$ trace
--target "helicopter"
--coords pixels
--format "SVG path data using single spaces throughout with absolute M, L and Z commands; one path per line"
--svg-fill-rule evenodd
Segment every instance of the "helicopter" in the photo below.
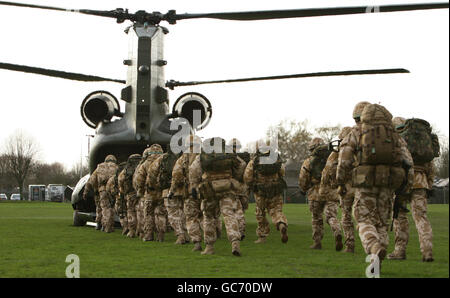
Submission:
M 120 161 L 124 161 L 133 153 L 141 153 L 149 144 L 158 143 L 166 147 L 170 140 L 178 131 L 169 129 L 172 119 L 183 118 L 193 125 L 192 115 L 194 110 L 199 110 L 201 115 L 200 124 L 191 129 L 199 130 L 207 126 L 212 116 L 212 107 L 210 101 L 203 95 L 191 92 L 180 96 L 173 105 L 173 109 L 169 112 L 168 91 L 178 87 L 209 84 L 310 77 L 406 73 L 409 71 L 403 68 L 358 70 L 308 73 L 276 76 L 207 81 L 178 82 L 173 80 L 165 81 L 164 68 L 167 62 L 163 58 L 164 38 L 169 31 L 160 24 L 164 22 L 173 25 L 185 19 L 207 18 L 211 19 L 243 21 L 356 14 L 368 13 L 369 6 L 262 11 L 190 14 L 178 14 L 173 9 L 166 13 L 139 11 L 132 13 L 125 9 L 106 11 L 83 9 L 67 9 L 56 7 L 8 2 L 0 1 L 0 5 L 6 5 L 78 13 L 115 19 L 119 23 L 127 21 L 132 22 L 127 31 L 130 48 L 129 57 L 122 62 L 128 67 L 126 80 L 108 78 L 5 63 L 0 63 L 0 68 L 63 78 L 73 80 L 114 82 L 124 85 L 119 98 L 125 102 L 125 112 L 120 111 L 119 101 L 112 93 L 103 90 L 91 92 L 83 100 L 80 109 L 82 118 L 87 125 L 96 130 L 89 157 L 89 167 L 91 173 L 107 154 L 114 154 Z M 448 8 L 448 3 L 432 3 L 430 4 L 410 4 L 377 6 L 374 12 L 391 12 Z M 93 200 L 88 200 L 89 204 L 80 200 L 80 195 L 89 175 L 80 180 L 75 189 L 72 202 L 75 210 L 92 210 Z M 112 121 L 114 116 L 120 120 Z

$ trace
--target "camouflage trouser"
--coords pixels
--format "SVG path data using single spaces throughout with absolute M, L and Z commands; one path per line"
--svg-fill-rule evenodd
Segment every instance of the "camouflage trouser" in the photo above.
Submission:
M 392 201 L 393 193 L 391 189 L 387 188 L 382 188 L 375 187 L 371 188 L 356 188 L 355 191 L 354 216 L 357 223 L 357 227 L 363 248 L 367 254 L 375 254 L 381 248 L 387 249 L 389 243 L 388 230 L 389 221 L 392 210 Z
M 168 219 L 174 231 L 177 236 L 183 235 L 187 232 L 186 225 L 186 218 L 183 209 L 183 197 L 179 196 L 174 196 L 170 199 L 164 197 L 164 202 L 168 215 Z
M 427 217 L 427 195 L 425 189 L 413 189 L 410 196 L 400 198 L 404 206 L 406 206 L 406 202 L 410 200 L 412 216 L 416 225 L 419 238 L 420 247 L 423 257 L 432 257 L 432 230 L 431 225 Z M 406 252 L 406 248 L 409 240 L 409 225 L 406 211 L 402 209 L 399 210 L 398 218 L 394 220 L 395 246 L 395 250 L 399 252 Z
M 125 197 L 127 208 L 127 215 L 128 227 L 130 234 L 136 235 L 137 223 L 137 209 L 139 201 L 137 197 L 135 192 L 127 194 L 126 193 Z
M 145 197 L 140 197 L 137 204 L 136 209 L 137 224 L 136 229 L 137 234 L 142 238 L 144 234 L 144 224 L 145 220 L 144 209 L 144 205 Z
M 201 218 L 202 216 L 200 207 L 201 203 L 200 199 L 195 199 L 190 196 L 184 200 L 184 212 L 186 219 L 186 225 L 189 237 L 194 242 L 201 242 Z
M 100 200 L 100 204 L 102 211 L 102 228 L 103 226 L 105 232 L 113 232 L 114 230 L 114 211 L 109 199 L 109 194 L 105 191 L 100 191 L 99 194 Z
M 224 194 L 219 198 L 211 198 L 205 199 L 203 204 L 204 226 L 204 238 L 207 245 L 212 245 L 216 242 L 217 236 L 216 232 L 217 228 L 217 215 L 219 209 L 224 219 L 227 235 L 230 242 L 236 241 L 240 241 L 241 235 L 239 229 L 239 224 L 237 219 L 236 212 L 238 209 L 238 199 L 232 194 Z
M 256 204 L 255 211 L 256 218 L 257 222 L 257 226 L 256 233 L 258 237 L 266 237 L 269 235 L 270 229 L 268 220 L 266 218 L 266 210 L 271 217 L 272 222 L 279 230 L 279 224 L 283 223 L 287 226 L 288 224 L 286 216 L 282 213 L 283 199 L 281 194 L 271 198 L 264 198 L 255 193 L 254 195 Z
M 342 217 L 341 221 L 343 230 L 345 235 L 345 242 L 346 246 L 354 246 L 355 241 L 354 234 L 354 225 L 352 215 L 353 206 L 355 193 L 353 188 L 347 187 L 347 193 L 342 197 L 340 197 L 340 204 L 342 212 Z
M 236 215 L 238 220 L 239 226 L 239 230 L 242 236 L 243 235 L 244 235 L 246 230 L 246 226 L 245 213 L 244 206 L 243 208 L 241 197 L 239 197 L 238 201 L 237 199 L 238 206 L 238 210 L 237 208 Z
M 99 195 L 96 194 L 94 197 L 94 200 L 96 208 L 96 217 L 95 222 L 98 224 L 102 224 L 102 209 L 101 207 Z
M 127 212 L 126 202 L 124 196 L 120 195 L 117 195 L 116 200 L 115 206 L 115 210 L 117 214 L 119 217 L 120 223 L 123 229 L 124 230 L 128 229 L 128 225 Z
M 341 230 L 338 218 L 337 217 L 339 202 L 337 201 L 323 201 L 313 200 L 309 202 L 309 208 L 312 215 L 312 239 L 316 242 L 321 242 L 324 234 L 323 215 L 325 212 L 325 219 L 328 225 L 331 227 L 334 237 L 341 235 Z
M 164 202 L 161 192 L 157 191 L 146 193 L 144 197 L 144 223 L 143 227 L 144 231 L 145 239 L 148 239 L 155 231 L 159 233 L 164 233 L 166 230 L 166 210 L 164 206 Z

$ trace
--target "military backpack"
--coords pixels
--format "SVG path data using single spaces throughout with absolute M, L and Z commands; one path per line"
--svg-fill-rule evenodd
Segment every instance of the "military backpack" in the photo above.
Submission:
M 277 174 L 281 168 L 282 164 L 282 162 L 281 158 L 279 154 L 277 154 L 277 158 L 275 162 L 269 163 L 261 163 L 259 158 L 263 157 L 267 158 L 270 156 L 270 152 L 266 152 L 268 153 L 259 154 L 255 157 L 254 164 L 254 169 L 258 174 L 267 175 L 265 176 Z
M 322 175 L 322 172 L 326 164 L 327 160 L 329 156 L 333 151 L 331 149 L 328 145 L 329 144 L 324 144 L 315 148 L 311 154 L 310 165 L 310 172 L 313 178 L 320 180 Z
M 161 161 L 159 175 L 157 180 L 160 188 L 162 189 L 166 189 L 170 188 L 171 184 L 172 176 L 172 171 L 176 161 L 177 161 L 179 155 L 166 153 L 167 154 L 164 154 Z
M 214 153 L 200 153 L 200 159 L 201 167 L 203 172 L 221 172 L 233 169 L 237 161 L 236 154 L 232 153 L 218 153 L 212 152 Z
M 437 135 L 432 133 L 432 130 L 430 125 L 427 121 L 417 118 L 407 119 L 403 128 L 398 129 L 399 134 L 403 137 L 407 144 L 407 147 L 410 152 L 415 164 L 421 164 L 431 162 L 434 158 L 439 156 L 440 149 L 439 142 Z

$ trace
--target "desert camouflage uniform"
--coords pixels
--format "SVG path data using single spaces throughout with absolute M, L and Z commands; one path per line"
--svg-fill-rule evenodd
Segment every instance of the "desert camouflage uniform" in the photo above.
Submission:
M 196 243 L 200 243 L 202 239 L 202 235 L 201 231 L 202 223 L 201 202 L 200 198 L 193 198 L 189 191 L 189 166 L 192 164 L 198 153 L 183 153 L 175 163 L 172 173 L 172 182 L 170 191 L 173 195 L 172 200 L 180 204 L 184 204 L 183 208 L 185 224 L 187 232 L 192 242 Z
M 101 223 L 104 231 L 109 233 L 114 231 L 114 212 L 113 207 L 111 204 L 110 197 L 106 190 L 106 186 L 107 182 L 111 176 L 115 175 L 117 168 L 117 162 L 116 158 L 112 155 L 108 155 L 103 163 L 99 164 L 96 169 L 92 174 L 88 182 L 93 181 L 93 186 L 96 186 L 99 196 L 99 202 L 102 210 L 102 214 Z M 92 187 L 88 186 L 87 189 L 88 191 Z
M 158 232 L 158 236 L 158 240 L 164 240 L 159 238 L 159 237 L 163 237 L 166 227 L 165 214 L 165 209 L 163 203 L 161 191 L 157 190 L 150 185 L 150 178 L 149 174 L 152 164 L 158 156 L 162 155 L 163 151 L 160 145 L 154 144 L 145 150 L 150 153 L 144 162 L 143 162 L 135 172 L 134 181 L 138 197 L 144 197 L 144 222 L 143 226 L 144 234 L 143 241 L 150 241 L 154 240 L 154 232 Z
M 137 206 L 139 201 L 137 197 L 136 192 L 133 186 L 132 177 L 127 177 L 126 173 L 126 169 L 123 169 L 120 173 L 118 177 L 119 190 L 120 194 L 124 197 L 126 204 L 127 215 L 128 231 L 127 237 L 134 238 L 137 234 Z
M 264 242 L 266 237 L 269 235 L 270 229 L 269 223 L 266 217 L 266 212 L 268 212 L 271 218 L 272 222 L 281 233 L 280 226 L 281 224 L 286 229 L 288 225 L 287 219 L 282 210 L 283 204 L 283 195 L 281 192 L 273 197 L 268 197 L 264 194 L 259 192 L 255 187 L 260 184 L 263 185 L 272 185 L 280 182 L 280 179 L 283 179 L 285 175 L 284 165 L 283 164 L 278 172 L 272 175 L 263 175 L 254 169 L 255 159 L 254 157 L 248 164 L 245 169 L 244 176 L 244 182 L 249 187 L 253 187 L 256 206 L 255 207 L 255 212 L 257 223 L 256 233 L 258 237 L 257 243 Z M 283 242 L 287 241 L 287 235 Z
M 122 234 L 126 234 L 128 230 L 127 223 L 126 208 L 126 204 L 124 198 L 124 196 L 120 194 L 119 190 L 118 181 L 118 176 L 123 169 L 126 163 L 121 163 L 118 168 L 114 176 L 110 177 L 106 185 L 106 190 L 110 196 L 112 198 L 115 200 L 115 204 L 114 208 L 115 212 L 119 217 L 120 222 L 122 227 Z
M 400 201 L 403 207 L 399 209 L 398 218 L 394 220 L 395 246 L 394 254 L 397 255 L 406 257 L 406 249 L 409 238 L 409 225 L 407 215 L 406 206 L 407 202 L 410 202 L 412 215 L 418 232 L 421 252 L 424 260 L 432 261 L 432 230 L 431 225 L 427 217 L 427 191 L 431 190 L 434 177 L 434 167 L 432 161 L 422 166 L 414 165 L 414 181 L 411 193 L 407 195 L 400 196 Z
M 232 244 L 232 253 L 235 255 L 240 255 L 240 245 L 241 235 L 239 229 L 239 225 L 235 211 L 239 209 L 238 200 L 234 189 L 239 187 L 239 184 L 242 183 L 243 174 L 245 169 L 245 162 L 238 157 L 236 157 L 239 162 L 235 167 L 233 171 L 225 172 L 207 172 L 203 173 L 200 160 L 200 155 L 197 155 L 189 168 L 190 194 L 193 188 L 198 190 L 202 183 L 207 183 L 224 179 L 229 180 L 233 186 L 230 189 L 220 193 L 211 193 L 207 194 L 199 191 L 204 200 L 203 204 L 204 228 L 204 240 L 207 248 L 201 254 L 207 254 L 214 253 L 214 244 L 217 238 L 217 211 L 219 208 L 224 220 L 228 239 Z
M 367 254 L 377 254 L 382 261 L 389 243 L 388 230 L 388 224 L 392 209 L 393 190 L 389 187 L 374 187 L 355 187 L 354 217 L 357 223 L 357 227 L 363 248 Z M 354 167 L 359 166 L 359 161 L 354 162 L 354 157 L 357 153 L 360 147 L 361 131 L 354 126 L 351 132 L 347 135 L 341 143 L 337 173 L 337 183 L 344 186 L 347 181 L 349 173 Z M 406 143 L 399 137 L 399 143 L 400 151 L 398 152 L 402 161 L 408 164 L 412 165 L 412 158 L 406 147 Z M 411 168 L 408 174 L 408 184 L 411 185 L 411 178 L 413 174 L 413 170 Z
M 299 176 L 299 185 L 301 190 L 307 193 L 307 197 L 309 204 L 309 208 L 312 215 L 312 238 L 314 242 L 313 246 L 316 248 L 321 248 L 321 241 L 324 234 L 323 219 L 323 215 L 325 212 L 326 221 L 330 226 L 336 239 L 341 235 L 341 231 L 338 219 L 337 220 L 338 198 L 336 190 L 330 189 L 326 195 L 320 195 L 320 181 L 311 175 L 311 164 L 312 157 L 308 157 L 304 162 L 301 168 Z

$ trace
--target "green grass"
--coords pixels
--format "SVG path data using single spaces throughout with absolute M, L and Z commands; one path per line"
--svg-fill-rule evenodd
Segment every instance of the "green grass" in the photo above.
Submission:
M 72 227 L 72 209 L 70 204 L 42 202 L 0 202 L 0 277 L 65 277 L 66 265 L 65 260 L 67 255 L 76 253 L 80 258 L 81 277 L 365 277 L 365 256 L 358 238 L 356 244 L 356 251 L 354 255 L 334 251 L 334 242 L 329 226 L 325 224 L 325 234 L 322 251 L 311 250 L 311 219 L 307 204 L 288 204 L 283 207 L 289 222 L 289 241 L 286 245 L 281 243 L 278 231 L 271 224 L 271 233 L 265 245 L 254 245 L 256 224 L 253 203 L 247 213 L 247 237 L 241 244 L 242 257 L 236 257 L 231 254 L 231 246 L 224 235 L 215 245 L 216 255 L 205 256 L 192 252 L 192 244 L 180 246 L 174 245 L 175 237 L 172 233 L 167 234 L 165 243 L 150 242 L 144 243 L 137 239 L 126 239 L 118 230 L 110 234 L 99 232 L 90 227 Z M 381 277 L 449 277 L 449 205 L 429 205 L 429 215 L 433 228 L 435 261 L 431 263 L 422 263 L 415 224 L 410 224 L 410 238 L 407 254 L 408 259 L 404 261 L 384 261 Z M 391 244 L 393 239 L 391 232 Z

